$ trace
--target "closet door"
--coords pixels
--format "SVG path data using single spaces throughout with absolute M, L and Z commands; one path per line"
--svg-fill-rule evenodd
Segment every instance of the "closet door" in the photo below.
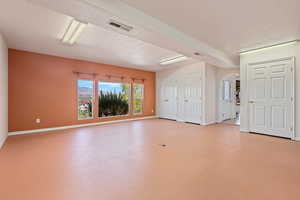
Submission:
M 160 103 L 161 107 L 160 105 L 161 112 L 160 110 L 160 117 L 168 119 L 176 120 L 177 108 L 177 100 L 176 102 L 177 96 L 177 88 L 176 81 L 174 80 L 170 80 L 165 82 L 160 90 L 161 94 L 159 95 L 161 96 Z
M 178 85 L 177 109 L 177 121 L 196 123 L 200 124 L 201 123 L 202 113 L 202 81 L 200 76 L 198 75 L 189 75 L 179 80 Z
M 291 59 L 283 60 L 273 61 L 249 65 L 248 70 L 249 98 L 250 120 L 250 131 L 260 133 L 277 136 L 291 138 L 293 135 L 294 126 L 293 115 L 293 107 L 294 101 L 293 90 L 294 86 L 293 77 L 293 60 Z
M 201 123 L 202 115 L 202 81 L 200 76 L 197 76 L 193 75 L 188 77 L 185 81 L 185 112 L 186 122 L 196 123 L 200 124 Z

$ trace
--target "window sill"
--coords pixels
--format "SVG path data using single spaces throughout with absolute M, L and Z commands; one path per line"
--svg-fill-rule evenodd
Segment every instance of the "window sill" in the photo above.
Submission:
M 111 118 L 124 117 L 130 117 L 130 115 L 128 114 L 126 115 L 119 115 L 113 116 L 99 117 L 96 118 L 100 119 L 107 119 Z
M 87 120 L 93 120 L 94 118 L 92 116 L 91 118 L 88 118 L 80 119 L 79 118 L 76 120 L 80 121 Z

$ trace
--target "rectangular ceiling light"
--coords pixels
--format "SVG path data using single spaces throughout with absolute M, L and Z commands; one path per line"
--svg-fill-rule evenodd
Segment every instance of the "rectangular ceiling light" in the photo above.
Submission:
M 83 30 L 87 25 L 87 23 L 81 22 L 77 20 L 73 19 L 72 20 L 69 25 L 64 34 L 62 40 L 62 42 L 68 44 L 73 45 L 76 41 Z
M 292 40 L 294 41 L 290 41 L 277 44 L 267 46 L 253 49 L 248 50 L 244 51 L 242 51 L 241 50 L 240 55 L 251 54 L 249 53 L 254 53 L 270 49 L 278 47 L 281 47 L 291 45 L 298 44 L 299 42 L 299 40 Z
M 160 61 L 160 65 L 167 65 L 176 63 L 184 61 L 188 59 L 189 58 L 183 55 L 179 55 L 179 56 L 169 58 L 163 59 Z

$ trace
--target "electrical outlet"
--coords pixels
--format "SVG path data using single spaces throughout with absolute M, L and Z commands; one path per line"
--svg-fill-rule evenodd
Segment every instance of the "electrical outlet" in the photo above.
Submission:
M 41 121 L 38 117 L 36 120 L 37 125 L 38 124 L 42 122 Z

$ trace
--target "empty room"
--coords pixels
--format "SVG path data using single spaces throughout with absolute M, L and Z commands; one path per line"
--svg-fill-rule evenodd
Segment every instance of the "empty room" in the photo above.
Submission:
M 2 0 L 0 5 L 0 200 L 201 200 L 300 200 L 300 125 L 300 106 L 296 104 L 300 98 L 300 63 L 300 0 L 262 0 L 242 1 L 192 0 L 186 1 L 162 0 Z

